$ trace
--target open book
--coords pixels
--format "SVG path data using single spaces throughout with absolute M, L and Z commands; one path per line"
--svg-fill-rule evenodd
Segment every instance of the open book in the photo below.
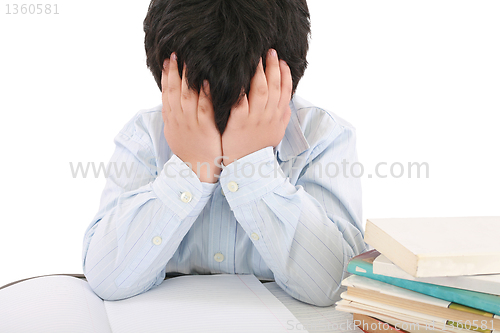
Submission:
M 24 281 L 1 290 L 0 295 L 0 332 L 94 332 L 101 333 L 150 332 L 285 332 L 295 327 L 298 321 L 283 304 L 268 291 L 254 275 L 191 275 L 169 279 L 147 292 L 134 297 L 118 301 L 104 301 L 94 294 L 87 282 L 76 278 L 65 276 L 50 276 Z
M 23 281 L 0 290 L 0 332 L 15 333 L 19 332 L 56 333 L 94 332 L 98 333 L 153 332 L 284 332 L 294 331 L 308 332 L 307 327 L 314 328 L 308 333 L 343 331 L 352 319 L 351 315 L 335 311 L 333 307 L 321 308 L 297 301 L 283 291 L 274 282 L 263 284 L 253 275 L 190 275 L 167 279 L 160 285 L 143 294 L 119 301 L 104 301 L 95 295 L 86 281 L 70 276 L 45 276 Z

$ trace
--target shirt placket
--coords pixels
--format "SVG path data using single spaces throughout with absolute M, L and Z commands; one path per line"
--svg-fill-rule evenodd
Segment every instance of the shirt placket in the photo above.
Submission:
M 234 252 L 236 237 L 236 220 L 233 213 L 230 209 L 229 205 L 220 186 L 214 192 L 210 210 L 209 237 L 208 255 L 207 253 L 208 265 L 212 273 L 222 273 L 235 274 Z

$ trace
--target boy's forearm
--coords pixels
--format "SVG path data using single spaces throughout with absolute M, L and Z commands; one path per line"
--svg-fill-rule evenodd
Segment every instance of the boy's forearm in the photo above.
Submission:
M 276 281 L 292 296 L 305 302 L 323 306 L 332 304 L 344 275 L 345 266 L 351 257 L 362 252 L 365 248 L 362 231 L 359 227 L 360 223 L 360 216 L 350 216 L 344 207 L 349 207 L 357 211 L 358 201 L 361 193 L 355 185 L 358 180 L 322 178 L 314 164 L 309 166 L 303 178 L 303 186 L 294 186 L 284 174 L 273 155 L 271 146 L 239 160 L 239 164 L 231 165 L 222 174 L 221 183 L 226 194 L 226 198 L 237 220 L 250 238 L 269 268 L 273 271 Z M 324 156 L 323 164 L 333 159 L 332 148 Z M 357 194 L 344 196 L 346 191 Z M 343 196 L 338 196 L 334 194 L 340 192 Z
M 148 290 L 164 278 L 162 272 L 170 259 L 208 201 L 214 188 L 212 184 L 203 184 L 191 177 L 180 177 L 181 173 L 191 172 L 174 154 L 154 182 L 132 191 L 119 195 L 117 205 L 104 212 L 92 226 L 87 229 L 84 242 L 83 267 L 85 275 L 94 292 L 103 299 L 116 300 L 133 296 Z

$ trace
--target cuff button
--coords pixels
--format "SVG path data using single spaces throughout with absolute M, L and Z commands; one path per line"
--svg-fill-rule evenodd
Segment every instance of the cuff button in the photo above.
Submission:
M 181 195 L 181 201 L 183 201 L 185 203 L 189 203 L 192 199 L 192 194 L 189 192 L 183 192 Z
M 232 192 L 236 192 L 238 189 L 238 184 L 236 182 L 232 181 L 230 182 L 229 182 L 227 186 L 228 186 L 228 189 Z

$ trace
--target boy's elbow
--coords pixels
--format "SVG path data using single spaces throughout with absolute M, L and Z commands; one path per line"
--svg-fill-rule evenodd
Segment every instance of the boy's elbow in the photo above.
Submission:
M 316 299 L 310 304 L 321 307 L 325 307 L 332 306 L 335 302 L 335 301 L 327 297 L 324 297 Z
M 86 275 L 87 281 L 90 287 L 95 294 L 100 298 L 105 301 L 116 301 L 126 299 L 137 295 L 142 293 L 133 288 L 118 288 L 114 282 L 115 281 L 98 281 L 90 276 Z
M 293 295 L 294 298 L 305 303 L 320 307 L 325 307 L 332 306 L 336 302 L 335 300 L 330 298 L 326 295 L 313 297 L 313 298 L 308 297 L 308 296 L 297 294 L 298 295 Z
M 109 295 L 100 295 L 96 293 L 96 295 L 100 298 L 105 301 L 118 301 L 130 298 L 137 295 L 139 294 L 126 294 L 128 293 L 122 294 L 116 294 L 108 296 Z
M 329 275 L 331 278 L 329 285 L 324 285 L 321 289 L 325 292 L 317 292 L 313 300 L 313 304 L 317 306 L 331 306 L 341 299 L 341 293 L 345 291 L 345 287 L 342 286 L 342 281 L 347 277 L 346 273 L 348 274 L 346 270 L 347 262 L 337 267 L 339 268 L 329 273 Z
M 84 269 L 84 274 L 91 289 L 100 299 L 107 301 L 115 301 L 127 299 L 141 294 L 148 291 L 157 285 L 163 282 L 163 278 L 160 276 L 148 278 L 141 277 L 129 281 L 125 284 L 119 284 L 115 275 L 108 276 L 104 281 L 101 274 L 88 274 Z
M 340 274 L 340 275 L 336 277 L 336 281 L 339 281 L 339 284 L 335 284 L 330 288 L 326 290 L 328 291 L 321 295 L 318 295 L 314 301 L 314 305 L 323 307 L 335 305 L 334 304 L 341 299 L 340 295 L 344 290 L 340 284 L 343 278 L 343 274 Z

